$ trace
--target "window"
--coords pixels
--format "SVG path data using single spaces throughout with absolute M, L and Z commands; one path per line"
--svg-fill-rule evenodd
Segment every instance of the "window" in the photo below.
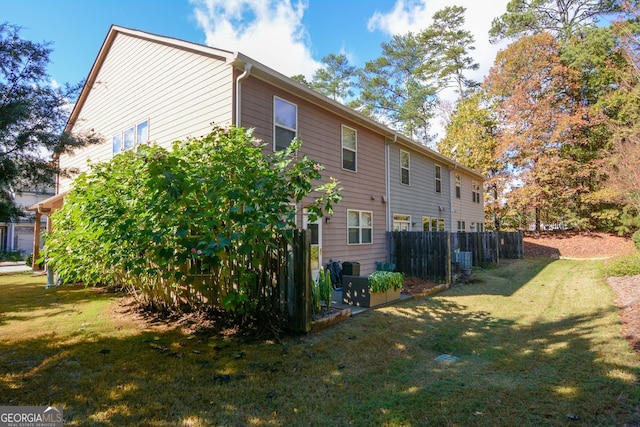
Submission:
M 478 183 L 474 181 L 472 181 L 472 201 L 476 203 L 480 203 L 481 198 L 480 195 L 480 187 Z
M 126 129 L 124 132 L 124 145 L 123 149 L 126 151 L 131 149 L 134 145 L 135 141 L 135 132 L 134 127 L 133 127 Z
M 455 177 L 455 194 L 456 198 L 460 198 L 461 196 L 461 178 L 459 174 L 456 174 Z
M 401 179 L 401 183 L 405 185 L 409 185 L 410 181 L 409 182 L 410 176 L 409 178 L 410 166 L 410 156 L 409 152 L 400 149 L 400 157 Z
M 148 125 L 149 125 L 148 121 L 143 121 L 145 122 L 139 123 L 136 127 L 136 142 L 139 144 L 143 144 L 149 141 L 148 134 Z
M 445 231 L 445 223 L 444 219 L 432 218 L 427 217 L 423 217 L 423 231 L 433 231 L 431 232 L 440 231 Z
M 436 193 L 440 193 L 443 191 L 442 190 L 441 167 L 439 165 L 435 165 L 435 189 Z
M 348 210 L 347 213 L 348 218 L 347 222 L 348 234 L 348 244 L 368 244 L 372 243 L 372 212 L 368 211 Z
M 113 154 L 115 154 L 119 153 L 122 149 L 122 133 L 117 133 L 119 134 L 114 135 L 112 141 L 112 150 Z
M 342 128 L 342 168 L 347 170 L 356 171 L 357 163 L 357 134 L 356 130 L 343 125 Z
M 119 132 L 112 137 L 112 153 L 115 154 L 132 149 L 135 145 L 148 142 L 148 137 L 149 121 L 146 120 Z
M 457 221 L 457 231 L 460 232 L 465 232 L 466 227 L 465 222 L 466 221 Z
M 274 97 L 274 151 L 286 149 L 297 135 L 297 106 L 278 97 Z
M 411 218 L 409 215 L 395 214 L 393 216 L 393 231 L 410 231 L 411 227 Z
M 482 232 L 486 231 L 484 229 L 484 223 L 480 222 L 478 223 L 477 224 L 477 230 L 478 232 Z

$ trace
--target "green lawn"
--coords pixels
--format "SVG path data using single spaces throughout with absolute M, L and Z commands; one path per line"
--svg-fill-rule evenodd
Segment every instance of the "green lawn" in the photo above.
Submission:
M 611 290 L 605 285 L 600 262 L 556 261 L 528 259 L 501 268 L 474 273 L 484 282 L 454 288 L 431 297 L 408 301 L 361 314 L 318 334 L 272 342 L 247 343 L 239 340 L 185 333 L 180 327 L 164 331 L 125 315 L 116 295 L 76 287 L 44 290 L 44 278 L 27 275 L 0 276 L 0 405 L 62 405 L 67 426 L 149 425 L 154 426 L 256 425 L 521 426 L 559 425 L 616 426 L 640 423 L 639 359 L 621 337 L 621 329 Z M 441 354 L 457 357 L 455 361 L 436 361 Z

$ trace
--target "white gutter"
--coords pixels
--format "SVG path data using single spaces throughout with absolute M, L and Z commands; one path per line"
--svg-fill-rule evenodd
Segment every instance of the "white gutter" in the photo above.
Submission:
M 236 109 L 235 114 L 235 123 L 236 127 L 240 127 L 241 125 L 241 81 L 245 79 L 250 75 L 252 64 L 248 63 L 245 63 L 245 69 L 243 73 L 236 78 L 236 82 L 235 93 L 236 101 L 235 105 Z

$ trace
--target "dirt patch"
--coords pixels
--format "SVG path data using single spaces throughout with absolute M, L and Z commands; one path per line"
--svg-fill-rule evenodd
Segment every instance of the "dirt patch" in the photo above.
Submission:
M 565 257 L 566 258 L 609 258 L 618 255 L 634 253 L 635 248 L 630 238 L 626 237 L 621 237 L 614 234 L 590 232 L 570 232 L 554 233 L 550 232 L 548 233 L 527 234 L 524 238 L 524 252 L 525 256 L 539 257 L 539 256 L 555 258 Z
M 429 291 L 429 290 L 438 286 L 438 284 L 432 282 L 426 281 L 422 279 L 413 277 L 404 277 L 404 286 L 401 293 L 407 295 L 412 295 L 414 296 L 423 295 Z
M 636 352 L 640 354 L 640 275 L 635 276 L 611 277 L 606 280 L 614 292 L 615 296 L 615 302 L 621 310 L 620 315 L 622 323 L 624 336 Z

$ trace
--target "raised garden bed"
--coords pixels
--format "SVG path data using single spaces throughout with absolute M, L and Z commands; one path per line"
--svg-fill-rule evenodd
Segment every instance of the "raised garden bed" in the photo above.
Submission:
M 345 304 L 362 307 L 372 307 L 394 301 L 399 300 L 401 293 L 401 289 L 390 289 L 384 292 L 371 292 L 369 286 L 368 277 L 364 276 L 343 276 L 342 301 Z

